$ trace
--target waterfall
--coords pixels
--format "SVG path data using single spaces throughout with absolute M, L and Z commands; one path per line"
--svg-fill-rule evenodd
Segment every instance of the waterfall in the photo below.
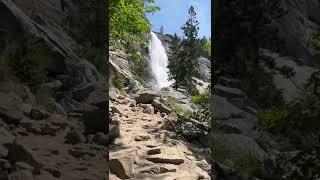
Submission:
M 149 44 L 150 60 L 151 70 L 154 82 L 153 83 L 154 86 L 159 89 L 170 86 L 172 82 L 171 83 L 168 79 L 168 75 L 169 69 L 167 68 L 168 64 L 168 58 L 165 49 L 162 44 L 160 40 L 155 33 L 151 32 L 151 40 Z

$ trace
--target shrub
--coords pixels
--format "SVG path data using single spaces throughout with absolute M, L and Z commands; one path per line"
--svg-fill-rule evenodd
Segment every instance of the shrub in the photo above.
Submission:
M 148 82 L 150 78 L 150 73 L 149 69 L 150 69 L 148 62 L 147 63 L 145 59 L 143 59 L 140 52 L 136 52 L 132 53 L 132 68 L 134 76 L 134 78 L 138 81 L 144 86 L 146 83 L 144 82 Z
M 21 40 L 12 40 L 7 46 L 2 55 L 1 60 L 1 64 L 8 65 L 10 69 L 22 82 L 26 83 L 31 86 L 34 86 L 42 83 L 46 81 L 47 77 L 47 72 L 46 67 L 47 63 L 47 59 L 49 55 L 49 50 L 46 45 L 37 38 L 29 34 L 23 34 Z
M 273 108 L 266 109 L 262 111 L 258 112 L 258 118 L 260 121 L 261 125 L 265 128 L 269 130 L 274 129 L 281 129 L 288 125 L 288 111 L 285 109 L 276 108 L 272 107 Z
M 183 107 L 182 105 L 178 104 L 178 103 L 177 99 L 170 97 L 168 97 L 167 101 L 167 105 L 172 109 L 177 112 L 177 113 L 182 114 L 187 117 L 188 117 L 188 118 L 192 116 L 192 112 L 189 110 Z
M 209 104 L 210 106 L 210 94 L 207 90 L 206 92 L 198 95 L 191 96 L 191 98 L 192 102 L 193 102 L 202 106 L 203 107 L 208 107 Z
M 122 90 L 124 88 L 125 80 L 123 76 L 124 75 L 122 75 L 119 73 L 115 73 L 114 77 L 113 75 L 112 78 L 112 84 L 117 88 L 120 90 Z

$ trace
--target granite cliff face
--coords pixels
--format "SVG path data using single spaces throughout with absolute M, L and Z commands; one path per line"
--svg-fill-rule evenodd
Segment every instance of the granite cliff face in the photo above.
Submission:
M 281 2 L 284 9 L 288 11 L 286 15 L 279 19 L 274 22 L 276 27 L 278 27 L 281 35 L 285 40 L 286 44 L 286 49 L 289 56 L 296 58 L 300 58 L 306 64 L 311 64 L 313 59 L 314 51 L 309 44 L 313 34 L 319 29 L 320 21 L 320 15 L 319 10 L 320 6 L 319 1 L 315 0 L 311 0 L 301 1 L 296 0 L 290 1 L 291 0 L 286 0 Z
M 99 179 L 107 178 L 105 170 L 106 164 L 106 147 L 108 143 L 106 113 L 107 92 L 106 77 L 100 73 L 90 60 L 80 57 L 76 50 L 84 45 L 78 42 L 72 33 L 67 30 L 66 17 L 73 17 L 74 22 L 80 20 L 72 15 L 79 10 L 79 4 L 72 1 L 34 1 L 30 0 L 24 1 L 17 0 L 13 1 L 0 0 L 0 53 L 2 58 L 0 68 L 0 148 L 0 179 L 18 179 L 22 177 L 26 179 Z M 25 83 L 25 79 L 19 73 L 25 74 L 35 67 L 29 66 L 21 72 L 18 68 L 23 68 L 20 62 L 34 62 L 35 59 L 41 59 L 40 63 L 45 62 L 45 76 L 40 84 L 32 85 Z M 11 48 L 11 43 L 28 36 L 36 44 L 40 44 L 39 49 L 34 49 L 22 40 L 22 48 L 31 50 L 21 53 Z M 7 62 L 5 58 L 10 58 L 22 67 L 17 67 Z M 40 50 L 43 46 L 47 49 L 44 54 Z M 9 51 L 12 56 L 5 56 Z

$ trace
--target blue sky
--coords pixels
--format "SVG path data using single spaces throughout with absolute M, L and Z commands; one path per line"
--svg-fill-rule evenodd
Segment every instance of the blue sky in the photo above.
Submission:
M 180 37 L 184 34 L 180 28 L 184 25 L 188 18 L 188 10 L 191 5 L 193 5 L 197 14 L 197 18 L 199 22 L 199 30 L 198 34 L 200 38 L 204 36 L 209 37 L 211 36 L 211 0 L 156 0 L 156 4 L 160 6 L 161 10 L 157 12 L 153 15 L 148 13 L 147 16 L 150 21 L 152 25 L 152 31 L 159 32 L 161 25 L 163 25 L 164 29 L 164 33 L 171 34 L 177 33 Z

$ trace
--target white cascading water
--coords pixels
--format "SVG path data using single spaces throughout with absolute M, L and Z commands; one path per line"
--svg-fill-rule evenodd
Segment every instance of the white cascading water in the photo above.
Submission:
M 151 40 L 149 44 L 150 60 L 151 69 L 154 80 L 154 86 L 159 89 L 163 88 L 164 87 L 168 87 L 173 83 L 168 80 L 168 75 L 169 69 L 167 68 L 168 64 L 168 58 L 165 49 L 162 44 L 160 40 L 155 33 L 151 32 Z

